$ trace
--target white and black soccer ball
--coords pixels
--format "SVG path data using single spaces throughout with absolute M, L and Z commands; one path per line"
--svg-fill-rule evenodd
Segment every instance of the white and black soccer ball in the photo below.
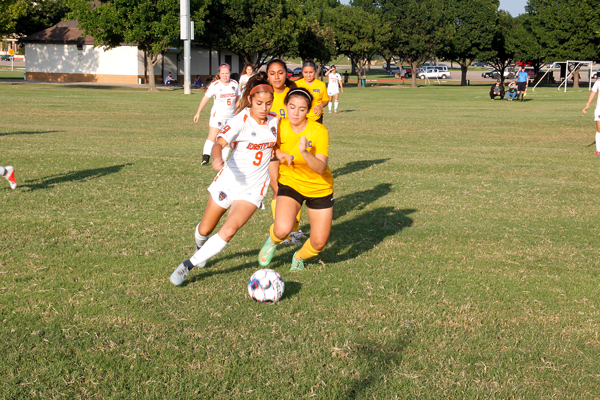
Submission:
M 269 302 L 277 302 L 282 297 L 285 288 L 285 284 L 281 277 L 281 275 L 275 271 L 270 269 L 260 269 L 253 274 L 248 284 L 248 291 L 251 298 L 258 302 L 266 303 Z

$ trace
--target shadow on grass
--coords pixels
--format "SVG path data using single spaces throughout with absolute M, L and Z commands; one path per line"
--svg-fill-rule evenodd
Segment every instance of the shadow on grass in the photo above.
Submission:
M 284 293 L 281 299 L 282 300 L 284 300 L 294 296 L 298 293 L 299 293 L 302 287 L 302 283 L 293 281 L 286 281 L 285 284 L 285 288 Z
M 411 341 L 412 332 L 408 328 L 404 328 L 406 332 L 401 332 L 395 340 L 390 344 L 382 345 L 370 340 L 359 342 L 355 345 L 352 352 L 356 357 L 356 362 L 360 363 L 361 376 L 359 379 L 348 382 L 349 387 L 345 395 L 340 397 L 346 399 L 367 398 L 369 388 L 375 386 L 384 386 L 387 375 L 397 367 L 402 361 L 402 354 Z
M 23 188 L 29 188 L 31 191 L 39 189 L 45 189 L 53 187 L 58 184 L 68 182 L 72 182 L 85 181 L 120 172 L 123 167 L 133 165 L 131 162 L 126 164 L 116 165 L 115 166 L 77 171 L 46 177 L 41 183 L 32 183 L 20 185 Z
M 338 168 L 332 172 L 334 178 L 361 170 L 368 168 L 372 166 L 384 163 L 390 160 L 390 158 L 386 158 L 384 159 L 364 160 L 349 162 L 345 166 Z
M 17 135 L 25 135 L 44 134 L 61 132 L 65 132 L 63 131 L 16 131 L 14 132 L 3 132 L 5 133 L 0 132 L 0 137 L 4 136 Z

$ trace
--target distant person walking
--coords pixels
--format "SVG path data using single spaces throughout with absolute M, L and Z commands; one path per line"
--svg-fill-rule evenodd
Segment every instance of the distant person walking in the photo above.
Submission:
M 518 72 L 517 77 L 517 102 L 520 98 L 521 103 L 524 99 L 528 86 L 528 74 L 525 70 L 525 66 L 521 66 L 521 70 Z
M 596 151 L 595 156 L 600 156 L 600 96 L 599 96 L 596 107 L 594 113 L 595 120 L 596 124 L 596 131 L 595 135 Z M 595 95 L 597 94 L 600 89 L 600 80 L 597 80 L 593 86 L 589 97 L 586 105 L 583 110 L 583 113 L 586 114 L 588 109 L 591 104 L 593 100 Z
M 400 71 L 400 76 L 402 84 L 404 84 L 407 72 L 403 65 Z

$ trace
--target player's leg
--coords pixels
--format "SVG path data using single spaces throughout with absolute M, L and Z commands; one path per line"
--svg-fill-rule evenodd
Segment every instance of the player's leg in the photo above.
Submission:
M 271 203 L 271 208 L 274 219 L 275 217 L 276 200 L 278 191 L 279 165 L 279 161 L 274 157 L 269 164 L 270 187 L 271 187 L 273 194 L 273 199 Z
M 280 188 L 276 206 L 274 223 L 270 226 L 270 235 L 267 239 L 260 252 L 258 257 L 260 266 L 267 266 L 270 262 L 273 256 L 277 244 L 286 239 L 292 230 L 296 221 L 296 217 L 301 209 L 302 202 L 297 199 L 289 196 L 287 192 L 282 193 Z
M 334 97 L 335 100 L 334 101 L 335 106 L 334 107 L 334 111 L 337 115 L 338 111 L 337 112 L 338 108 L 339 100 L 338 102 L 339 94 L 340 93 L 336 93 Z
M 320 209 L 308 208 L 308 216 L 311 229 L 311 233 L 309 238 L 300 250 L 294 254 L 292 261 L 291 271 L 300 271 L 304 269 L 304 260 L 314 257 L 322 251 L 329 237 L 331 230 L 333 214 L 333 207 L 321 208 Z
M 332 109 L 332 104 L 331 100 L 328 104 L 328 112 L 331 113 Z M 333 95 L 333 93 L 328 92 L 328 96 L 331 98 Z
M 0 166 L 0 175 L 2 175 L 8 181 L 11 188 L 11 189 L 15 189 L 17 187 L 17 183 L 14 174 L 14 169 L 12 166 L 8 166 L 4 167 Z
M 217 136 L 220 130 L 220 128 L 213 126 L 209 126 L 208 137 L 204 145 L 203 152 L 203 157 L 202 166 L 209 165 L 210 161 L 210 156 Z
M 596 147 L 596 151 L 595 155 L 598 156 L 600 156 L 600 115 L 597 115 L 596 118 L 597 118 L 596 123 L 596 130 L 595 139 Z

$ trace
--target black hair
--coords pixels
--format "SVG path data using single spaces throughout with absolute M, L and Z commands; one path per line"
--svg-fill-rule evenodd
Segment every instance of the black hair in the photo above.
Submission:
M 288 103 L 291 98 L 296 97 L 300 97 L 306 100 L 308 100 L 308 106 L 309 110 L 312 104 L 313 98 L 313 97 L 309 91 L 305 88 L 294 88 L 289 91 L 286 96 L 284 100 L 284 104 L 287 106 Z
M 252 76 L 249 80 L 242 95 L 239 105 L 236 110 L 236 114 L 240 112 L 245 108 L 251 106 L 249 98 L 253 97 L 256 93 L 250 96 L 250 91 L 255 87 L 259 85 L 264 84 L 271 86 L 268 80 L 265 72 L 261 71 L 260 72 Z
M 295 88 L 296 84 L 287 77 L 287 65 L 283 60 L 279 59 L 271 59 L 267 64 L 266 70 L 268 75 L 268 72 L 271 65 L 276 64 L 280 64 L 283 68 L 286 74 L 285 86 L 291 88 Z

